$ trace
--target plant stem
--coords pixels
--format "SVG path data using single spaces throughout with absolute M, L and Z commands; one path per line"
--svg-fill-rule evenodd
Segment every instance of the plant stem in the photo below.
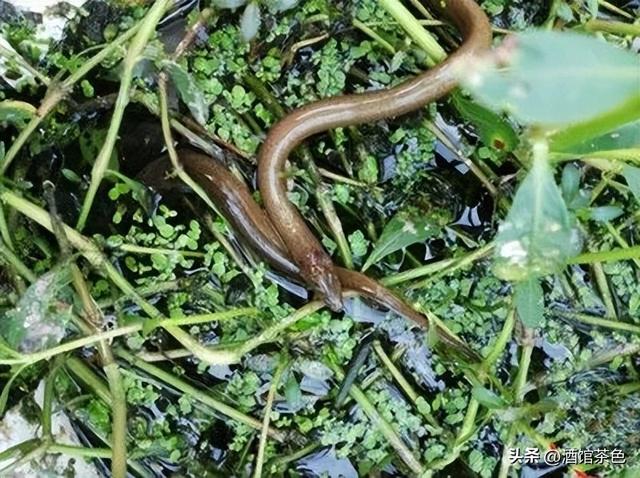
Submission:
M 112 450 L 108 448 L 88 448 L 86 447 L 53 443 L 47 449 L 47 453 L 54 454 L 62 454 L 80 457 L 91 458 L 96 458 L 111 459 L 112 455 Z
M 223 415 L 257 430 L 262 429 L 262 423 L 254 418 L 244 414 L 232 407 L 214 398 L 202 391 L 171 374 L 153 365 L 147 363 L 130 353 L 122 349 L 117 349 L 116 354 L 128 362 L 167 384 L 182 393 L 188 395 L 197 401 L 218 412 Z M 270 428 L 268 433 L 271 438 L 279 442 L 283 442 L 285 438 L 285 434 L 283 432 Z
M 400 458 L 409 468 L 415 474 L 419 476 L 424 472 L 424 467 L 413 453 L 405 444 L 389 422 L 384 419 L 362 390 L 354 384 L 350 387 L 349 394 L 359 405 L 370 420 L 373 426 L 377 427 L 397 453 Z M 333 370 L 336 375 L 337 380 L 343 380 L 344 376 L 343 370 L 332 360 L 326 360 L 325 363 Z
M 502 354 L 508 343 L 510 341 L 515 324 L 516 314 L 515 309 L 511 309 L 507 316 L 500 334 L 494 343 L 491 349 L 484 359 L 482 366 L 482 370 L 487 371 L 495 364 Z
M 90 59 L 85 62 L 73 73 L 68 78 L 58 85 L 54 84 L 50 87 L 38 110 L 38 114 L 34 116 L 16 138 L 7 152 L 3 161 L 0 165 L 0 177 L 4 174 L 32 133 L 63 98 L 70 89 L 95 67 L 111 55 L 134 35 L 140 27 L 140 23 L 138 23 L 117 38 L 111 42 Z
M 402 3 L 398 0 L 378 0 L 379 5 L 386 10 L 402 27 L 407 33 L 416 43 L 421 48 L 427 53 L 431 64 L 439 63 L 446 58 L 446 53 L 432 35 L 424 29 L 420 23 Z
M 282 332 L 300 320 L 324 307 L 324 302 L 316 300 L 308 303 L 291 314 L 287 317 L 279 321 L 273 325 L 265 329 L 255 336 L 247 340 L 241 344 L 232 348 L 227 349 L 227 352 L 234 357 L 233 361 L 237 362 L 245 355 L 256 348 L 266 343 L 273 342 L 279 335 Z
M 626 248 L 618 248 L 605 251 L 591 252 L 584 253 L 569 259 L 567 264 L 586 264 L 600 262 L 613 262 L 623 260 L 640 258 L 640 246 L 633 246 Z
M 394 47 L 371 28 L 364 23 L 354 18 L 352 22 L 353 26 L 368 36 L 389 53 L 392 55 L 395 55 L 396 51 Z
M 330 229 L 338 247 L 338 251 L 343 261 L 345 267 L 349 269 L 353 269 L 353 260 L 350 248 L 341 223 L 330 196 L 330 190 L 324 184 L 320 183 L 317 187 L 316 192 L 316 198 Z
M 0 206 L 0 236 L 10 250 L 14 250 L 14 247 L 11 235 L 3 208 Z
M 122 251 L 140 254 L 158 254 L 171 256 L 172 255 L 180 255 L 184 257 L 188 257 L 201 258 L 205 257 L 205 253 L 194 251 L 188 251 L 172 249 L 140 246 L 133 244 L 122 244 L 116 247 L 117 249 Z
M 595 19 L 593 19 L 584 24 L 584 28 L 589 32 L 599 31 L 622 36 L 640 36 L 640 25 L 614 21 L 610 21 Z
M 273 404 L 276 394 L 277 388 L 281 380 L 282 375 L 289 361 L 281 358 L 280 362 L 272 378 L 265 406 L 260 437 L 259 444 L 253 478 L 261 478 L 264 460 L 265 451 L 268 438 L 268 434 Z
M 112 399 L 109 389 L 105 384 L 102 379 L 95 374 L 82 360 L 74 356 L 69 356 L 65 362 L 65 366 L 71 374 L 72 374 L 83 383 L 89 387 L 93 393 L 110 407 L 112 406 Z
M 14 268 L 16 272 L 30 283 L 34 283 L 37 279 L 37 277 L 3 241 L 0 241 L 0 256 L 2 256 L 6 262 Z
M 494 245 L 492 242 L 461 256 L 453 258 L 444 259 L 440 261 L 415 268 L 385 277 L 380 282 L 384 285 L 388 286 L 397 284 L 428 275 L 429 277 L 422 281 L 413 284 L 410 288 L 419 288 L 445 275 L 449 274 L 469 265 L 476 261 L 485 257 L 493 251 Z
M 170 323 L 162 324 L 163 316 L 157 308 L 139 296 L 135 289 L 102 254 L 94 243 L 69 226 L 64 225 L 64 231 L 71 244 L 80 251 L 92 266 L 100 270 L 109 277 L 114 284 L 127 296 L 131 298 L 150 318 L 159 320 L 161 325 L 186 348 L 190 350 L 196 357 L 205 363 L 213 364 L 228 363 L 232 356 L 221 350 L 212 350 L 202 345 L 188 333 Z M 20 212 L 51 231 L 53 228 L 50 215 L 41 208 L 10 191 L 5 191 L 0 194 L 0 201 L 6 202 Z M 136 327 L 134 331 L 142 329 Z
M 8 48 L 0 44 L 0 56 L 13 60 L 34 77 L 38 79 L 43 85 L 48 86 L 50 83 L 50 79 L 45 75 L 41 73 L 30 64 L 24 57 L 14 50 Z
M 523 402 L 528 372 L 531 361 L 531 357 L 534 345 L 532 338 L 533 333 L 531 329 L 525 329 L 523 332 L 524 340 L 524 344 L 522 348 L 517 375 L 514 381 L 513 390 L 514 402 L 516 406 Z M 511 464 L 508 458 L 509 449 L 513 446 L 518 430 L 515 423 L 510 427 L 503 451 L 499 473 L 499 478 L 507 478 Z
M 373 343 L 373 349 L 399 386 L 416 407 L 420 395 L 419 395 L 384 350 L 379 340 L 375 340 Z M 442 427 L 431 413 L 421 413 L 432 426 L 439 432 L 443 431 Z
M 614 319 L 603 318 L 581 313 L 573 312 L 556 311 L 557 314 L 572 319 L 591 325 L 603 327 L 611 329 L 627 331 L 636 334 L 640 334 L 640 325 L 631 324 Z
M 172 0 L 156 0 L 142 22 L 138 31 L 132 40 L 125 58 L 120 76 L 120 87 L 108 131 L 102 147 L 95 160 L 91 175 L 91 181 L 83 203 L 77 225 L 79 231 L 83 230 L 97 192 L 108 166 L 109 161 L 112 156 L 125 109 L 129 101 L 131 85 L 133 78 L 133 71 L 145 46 L 155 30 L 157 24 Z

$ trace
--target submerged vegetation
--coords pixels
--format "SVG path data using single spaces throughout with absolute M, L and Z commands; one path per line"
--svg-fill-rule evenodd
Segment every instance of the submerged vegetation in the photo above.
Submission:
M 30 464 L 41 472 L 84 476 L 70 466 L 61 471 L 55 457 L 73 457 L 107 476 L 465 476 L 637 477 L 640 473 L 640 89 L 638 2 L 485 0 L 481 5 L 493 21 L 495 48 L 460 72 L 462 89 L 409 115 L 316 135 L 295 152 L 288 167 L 290 197 L 336 263 L 378 279 L 441 328 L 462 339 L 484 360 L 469 364 L 448 353 L 433 334 L 358 297 L 347 298 L 344 312 L 333 313 L 301 286 L 264 264 L 227 222 L 200 186 L 179 167 L 171 177 L 172 191 L 162 191 L 139 172 L 175 146 L 203 150 L 255 190 L 256 154 L 268 130 L 289 111 L 322 98 L 394 86 L 441 61 L 460 44 L 456 31 L 415 0 L 214 0 L 201 2 L 90 0 L 77 7 L 58 5 L 42 14 L 28 13 L 0 0 L 0 401 L 0 476 L 11 476 Z M 593 450 L 592 461 L 513 460 L 513 451 Z M 17 410 L 38 431 L 17 441 L 7 438 Z M 69 420 L 75 439 L 59 436 L 60 417 Z M 51 33 L 42 26 L 64 17 L 64 29 Z

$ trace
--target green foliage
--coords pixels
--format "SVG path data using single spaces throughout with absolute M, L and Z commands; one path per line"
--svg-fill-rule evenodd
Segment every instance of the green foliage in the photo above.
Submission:
M 506 120 L 492 111 L 463 97 L 460 92 L 454 92 L 452 95 L 453 104 L 464 119 L 472 123 L 477 129 L 478 134 L 483 143 L 497 150 L 506 152 L 513 151 L 518 144 L 519 140 L 515 131 L 511 124 Z
M 515 285 L 514 296 L 514 300 L 517 312 L 520 319 L 524 325 L 530 328 L 536 328 L 540 326 L 544 318 L 544 300 L 542 288 L 537 278 L 533 277 L 527 280 L 519 282 Z
M 495 273 L 503 279 L 521 281 L 555 272 L 562 268 L 568 259 L 579 252 L 580 240 L 572 218 L 553 177 L 552 171 L 546 159 L 536 157 L 531 169 L 516 191 L 511 208 L 505 220 L 500 226 L 496 238 Z
M 192 77 L 192 75 L 179 64 L 168 60 L 161 61 L 161 67 L 167 71 L 183 102 L 189 109 L 195 120 L 203 126 L 207 123 L 209 115 L 209 106 L 206 101 L 204 95 Z
M 36 352 L 57 345 L 64 337 L 66 324 L 70 320 L 71 294 L 68 285 L 70 281 L 69 272 L 66 267 L 62 266 L 43 275 L 25 291 L 15 308 L 6 312 L 0 321 L 0 334 L 10 346 L 19 351 L 27 353 Z
M 11 125 L 15 126 L 22 129 L 28 121 L 36 114 L 36 108 L 30 104 L 22 101 L 9 100 L 0 101 L 0 124 L 4 127 Z
M 495 109 L 503 109 L 522 122 L 555 125 L 580 121 L 605 113 L 638 93 L 638 83 L 640 79 L 640 64 L 636 55 L 595 38 L 576 33 L 547 31 L 534 31 L 518 34 L 508 46 L 503 46 L 504 52 L 508 57 L 509 68 L 489 67 L 468 79 L 466 86 L 485 103 Z
M 386 225 L 368 258 L 362 268 L 363 271 L 386 256 L 413 244 L 425 241 L 427 238 L 432 237 L 440 232 L 440 224 L 434 224 L 433 219 L 425 217 L 424 215 L 409 211 L 404 211 L 396 214 Z

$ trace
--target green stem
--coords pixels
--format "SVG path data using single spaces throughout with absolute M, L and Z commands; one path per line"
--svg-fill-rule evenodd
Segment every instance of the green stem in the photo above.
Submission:
M 516 319 L 516 313 L 514 308 L 508 314 L 500 334 L 493 345 L 491 349 L 484 359 L 482 367 L 483 371 L 488 371 L 497 361 L 499 359 L 511 338 Z
M 385 366 L 399 386 L 416 407 L 420 396 L 391 359 L 384 350 L 379 340 L 375 340 L 373 343 L 374 350 L 383 364 Z M 442 427 L 431 413 L 421 413 L 434 428 L 439 432 L 443 431 Z
M 111 473 L 114 478 L 126 478 L 127 474 L 127 449 L 126 445 L 127 431 L 127 410 L 126 393 L 120 372 L 116 361 L 103 366 L 109 387 L 111 399 L 112 423 L 112 428 Z
M 14 250 L 14 246 L 9 228 L 4 211 L 5 210 L 0 206 L 0 236 L 10 250 Z
M 128 362 L 167 384 L 171 387 L 218 412 L 236 421 L 244 424 L 259 431 L 262 427 L 262 423 L 254 418 L 244 414 L 232 407 L 215 399 L 203 391 L 202 391 L 171 374 L 153 365 L 147 363 L 130 353 L 122 349 L 117 349 L 116 354 Z M 286 435 L 282 432 L 271 428 L 269 430 L 269 436 L 273 439 L 279 442 L 283 442 Z
M 77 229 L 81 232 L 84 227 L 93 203 L 96 194 L 104 176 L 116 142 L 126 106 L 129 102 L 130 92 L 134 68 L 137 64 L 145 46 L 154 32 L 157 24 L 172 0 L 156 0 L 141 23 L 140 28 L 131 42 L 120 73 L 120 86 L 114 109 L 104 143 L 95 160 L 91 175 L 91 181 L 83 203 L 77 225 Z
M 471 264 L 476 261 L 485 257 L 493 251 L 494 243 L 490 243 L 459 257 L 446 259 L 385 277 L 381 281 L 382 284 L 387 286 L 394 285 L 429 275 L 426 279 L 411 286 L 413 288 L 423 287 L 434 280 L 443 276 L 454 272 Z
M 568 260 L 568 264 L 585 264 L 601 262 L 613 262 L 622 260 L 635 259 L 640 258 L 640 245 L 627 248 L 619 248 L 605 251 L 591 252 L 583 253 Z
M 423 28 L 419 21 L 415 18 L 407 8 L 403 6 L 400 0 L 378 0 L 381 7 L 385 9 L 402 27 L 415 42 L 421 48 L 426 52 L 432 64 L 438 63 L 446 58 L 446 53 L 433 36 Z
M 330 190 L 322 184 L 318 184 L 316 192 L 316 198 L 327 222 L 338 247 L 338 251 L 346 268 L 353 269 L 353 260 L 350 248 L 340 220 L 337 214 L 330 196 Z
M 640 334 L 640 326 L 624 322 L 614 319 L 603 318 L 581 313 L 573 312 L 567 312 L 557 311 L 556 314 L 591 325 L 603 327 L 616 330 L 622 330 L 636 334 Z
M 172 249 L 149 247 L 140 246 L 133 244 L 122 244 L 118 246 L 117 245 L 117 249 L 122 251 L 140 254 L 147 254 L 176 255 L 180 255 L 184 257 L 188 257 L 201 258 L 205 257 L 205 253 L 194 251 L 187 251 Z
M 533 349 L 533 341 L 528 338 L 532 333 L 530 329 L 525 329 L 523 333 L 525 337 L 525 343 L 522 348 L 517 375 L 514 381 L 513 390 L 514 401 L 516 405 L 520 405 L 523 401 L 528 372 L 531 361 L 531 357 Z M 499 478 L 507 478 L 511 464 L 508 458 L 508 454 L 509 450 L 514 444 L 518 428 L 514 422 L 510 427 L 503 451 L 499 473 Z
M 617 316 L 616 310 L 611 292 L 609 286 L 606 274 L 601 263 L 597 262 L 592 264 L 592 268 L 598 288 L 600 291 L 603 302 L 608 316 L 615 317 Z
M 589 32 L 599 31 L 622 36 L 640 36 L 640 25 L 620 22 L 616 21 L 610 21 L 595 19 L 593 19 L 584 24 L 584 28 Z
M 103 272 L 126 296 L 131 298 L 149 317 L 162 321 L 164 317 L 157 308 L 139 296 L 135 289 L 104 256 L 94 243 L 71 227 L 64 225 L 63 229 L 71 244 L 82 253 L 92 266 Z M 161 324 L 165 330 L 204 363 L 213 364 L 228 363 L 232 356 L 223 351 L 213 350 L 203 346 L 193 337 L 186 332 L 170 323 Z M 49 230 L 53 229 L 50 215 L 41 208 L 10 191 L 0 192 L 0 201 L 3 201 Z
M 45 75 L 41 73 L 36 69 L 22 56 L 15 51 L 4 46 L 0 44 L 0 56 L 3 56 L 20 64 L 20 66 L 28 72 L 34 77 L 38 79 L 43 85 L 48 86 L 50 83 L 50 79 Z
M 289 361 L 281 359 L 280 363 L 272 378 L 265 406 L 260 437 L 259 444 L 253 478 L 261 478 L 263 466 L 270 422 L 273 405 L 275 398 L 277 389 L 284 371 Z
M 308 303 L 294 312 L 294 313 L 265 329 L 260 333 L 235 347 L 227 349 L 227 352 L 234 357 L 234 363 L 239 361 L 245 355 L 263 344 L 275 341 L 282 332 L 300 320 L 317 311 L 324 306 L 324 302 L 316 300 Z
M 394 47 L 371 28 L 366 24 L 354 18 L 352 22 L 353 26 L 368 36 L 389 53 L 392 55 L 395 55 L 396 51 Z
M 110 407 L 112 406 L 112 399 L 109 389 L 105 384 L 102 379 L 95 374 L 82 360 L 73 356 L 66 358 L 65 367 L 78 379 L 87 386 L 96 395 Z
M 424 472 L 424 467 L 413 453 L 405 444 L 389 422 L 384 419 L 362 390 L 355 385 L 351 385 L 349 395 L 357 402 L 369 419 L 373 426 L 377 427 L 401 459 L 409 468 L 415 474 L 419 476 Z M 325 363 L 334 371 L 337 380 L 343 380 L 344 376 L 343 370 L 332 360 L 327 360 Z
M 73 456 L 89 458 L 94 458 L 111 459 L 112 455 L 112 450 L 108 448 L 88 448 L 80 446 L 76 446 L 63 444 L 52 444 L 47 448 L 47 453 L 52 454 L 63 454 Z
M 17 255 L 13 253 L 11 249 L 2 241 L 0 241 L 0 256 L 2 256 L 6 262 L 10 264 L 14 268 L 16 272 L 30 283 L 36 283 L 37 277 L 20 259 Z
M 109 57 L 135 34 L 140 26 L 140 22 L 111 42 L 99 52 L 81 65 L 78 69 L 59 85 L 49 89 L 36 115 L 30 121 L 20 133 L 7 152 L 3 161 L 0 165 L 0 177 L 4 174 L 30 136 L 37 128 L 46 117 L 64 97 L 67 92 L 79 81 L 96 66 Z

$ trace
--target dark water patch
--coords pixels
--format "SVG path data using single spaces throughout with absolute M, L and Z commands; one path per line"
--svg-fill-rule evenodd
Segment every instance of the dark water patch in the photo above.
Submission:
M 358 473 L 351 461 L 345 458 L 338 458 L 335 453 L 335 450 L 331 448 L 326 448 L 296 462 L 296 468 L 304 477 L 311 478 L 358 478 Z

